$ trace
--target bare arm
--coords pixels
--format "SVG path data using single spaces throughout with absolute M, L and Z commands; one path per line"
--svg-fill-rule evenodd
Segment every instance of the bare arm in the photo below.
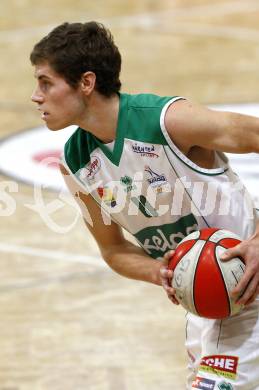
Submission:
M 167 111 L 165 119 L 165 125 L 171 139 L 182 152 L 188 155 L 192 147 L 197 146 L 204 149 L 235 153 L 245 153 L 254 152 L 259 153 L 259 118 L 228 112 L 215 111 L 192 103 L 184 100 L 180 100 L 171 105 Z M 252 236 L 235 247 L 226 251 L 221 260 L 229 260 L 232 258 L 240 256 L 244 259 L 246 265 L 246 269 L 244 274 L 237 286 L 232 291 L 234 297 L 237 297 L 239 304 L 248 304 L 253 302 L 259 293 L 259 221 L 255 231 Z M 245 290 L 244 294 L 240 297 L 241 292 Z
M 76 184 L 67 171 L 64 166 L 60 166 L 61 172 L 68 187 L 78 203 L 81 209 L 86 224 L 97 243 L 101 252 L 103 258 L 114 271 L 128 278 L 149 282 L 154 284 L 161 285 L 160 270 L 161 266 L 160 262 L 149 257 L 145 253 L 142 249 L 125 239 L 121 228 L 113 222 L 109 225 L 105 224 L 99 207 L 91 195 L 83 193 L 81 188 Z
M 247 153 L 252 152 L 259 153 L 259 118 L 251 116 L 228 112 L 216 111 L 203 106 L 198 105 L 186 100 L 180 100 L 169 106 L 165 118 L 165 126 L 173 142 L 186 154 L 194 146 L 198 146 L 206 149 L 215 150 L 232 153 Z

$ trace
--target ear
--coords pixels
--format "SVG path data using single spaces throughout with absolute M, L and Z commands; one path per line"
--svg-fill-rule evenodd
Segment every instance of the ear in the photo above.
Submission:
M 80 83 L 81 89 L 82 90 L 84 94 L 88 96 L 94 90 L 96 82 L 96 77 L 95 73 L 94 73 L 90 71 L 86 72 L 82 75 Z

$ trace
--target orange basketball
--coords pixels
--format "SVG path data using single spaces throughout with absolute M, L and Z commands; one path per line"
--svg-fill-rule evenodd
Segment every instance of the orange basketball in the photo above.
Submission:
M 172 281 L 172 285 L 176 291 L 176 297 L 185 309 L 194 314 L 203 317 L 214 319 L 224 318 L 236 314 L 242 309 L 242 305 L 237 305 L 234 300 L 230 295 L 231 290 L 235 287 L 244 273 L 245 267 L 244 262 L 239 258 L 235 258 L 224 262 L 220 260 L 220 256 L 226 249 L 234 247 L 241 242 L 237 235 L 226 230 L 214 228 L 209 228 L 199 231 L 193 232 L 182 240 L 178 245 L 175 253 L 169 263 L 169 269 L 174 270 L 174 276 Z

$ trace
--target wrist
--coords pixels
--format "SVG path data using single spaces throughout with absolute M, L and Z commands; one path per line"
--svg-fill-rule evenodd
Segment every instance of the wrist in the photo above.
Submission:
M 158 260 L 154 260 L 154 263 L 152 268 L 151 277 L 151 283 L 155 284 L 156 285 L 160 286 L 163 284 L 161 283 L 160 270 L 162 265 L 160 261 Z

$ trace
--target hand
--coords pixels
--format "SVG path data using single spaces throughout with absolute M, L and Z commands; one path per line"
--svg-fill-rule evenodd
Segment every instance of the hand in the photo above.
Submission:
M 239 282 L 236 287 L 232 290 L 231 295 L 232 297 L 237 298 L 237 303 L 247 305 L 253 302 L 256 298 L 259 293 L 259 232 L 247 240 L 242 241 L 241 243 L 236 246 L 232 248 L 227 250 L 221 255 L 221 260 L 226 261 L 232 258 L 237 257 L 242 257 L 246 265 L 244 274 Z
M 168 264 L 170 259 L 173 255 L 175 251 L 171 250 L 166 253 L 163 258 L 161 267 L 160 268 L 160 279 L 162 287 L 164 288 L 167 294 L 169 299 L 175 304 L 178 305 L 179 303 L 176 298 L 175 295 L 175 290 L 172 286 L 173 271 L 172 270 L 168 270 Z

